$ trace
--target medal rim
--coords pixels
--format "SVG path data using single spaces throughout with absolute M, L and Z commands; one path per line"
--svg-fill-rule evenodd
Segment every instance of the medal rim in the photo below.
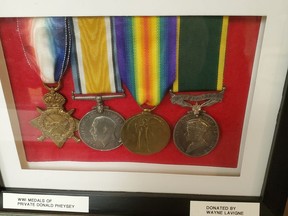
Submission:
M 128 150 L 132 153 L 140 155 L 152 155 L 160 152 L 165 148 L 166 148 L 169 143 L 169 142 L 171 138 L 171 129 L 169 124 L 160 116 L 149 112 L 144 111 L 141 113 L 137 114 L 133 116 L 132 116 L 126 120 L 121 130 L 121 138 L 123 145 Z M 167 130 L 169 133 L 169 137 L 168 135 L 166 143 L 159 151 L 148 153 L 135 152 L 131 150 L 127 146 L 123 140 L 123 130 L 125 126 L 126 125 L 134 119 L 142 115 L 150 115 L 160 119 L 164 123 L 168 130 Z
M 220 131 L 218 123 L 216 122 L 214 118 L 206 113 L 201 112 L 197 118 L 193 113 L 188 113 L 179 119 L 175 125 L 173 132 L 173 141 L 177 149 L 182 153 L 187 156 L 195 158 L 199 158 L 207 155 L 214 150 L 217 146 L 219 141 L 220 135 Z M 175 139 L 176 135 L 175 136 L 176 130 L 176 128 L 179 127 L 180 122 L 185 118 L 189 117 L 187 116 L 191 116 L 194 117 L 189 119 L 201 118 L 201 116 L 204 116 L 212 120 L 216 126 L 217 130 L 217 137 L 214 146 L 209 151 L 204 153 L 204 154 L 198 155 L 194 155 L 186 154 L 188 153 L 182 151 L 182 149 L 180 149 L 176 143 L 177 143 Z
M 118 116 L 122 121 L 122 125 L 120 130 L 120 134 L 123 126 L 125 122 L 125 120 L 118 112 L 108 109 L 104 109 L 103 112 L 99 113 L 96 109 L 93 109 L 88 112 L 79 120 L 78 129 L 79 136 L 82 142 L 87 146 L 94 150 L 105 152 L 107 152 L 118 148 L 123 144 L 121 139 L 121 135 L 120 135 L 119 140 L 119 144 L 117 145 L 113 148 L 103 149 L 99 149 L 91 146 L 87 143 L 84 140 L 81 134 L 81 130 L 80 130 L 82 122 L 85 120 L 82 120 L 93 113 L 99 114 L 99 116 L 106 116 L 108 115 L 103 115 L 103 113 L 108 112 L 112 113 Z

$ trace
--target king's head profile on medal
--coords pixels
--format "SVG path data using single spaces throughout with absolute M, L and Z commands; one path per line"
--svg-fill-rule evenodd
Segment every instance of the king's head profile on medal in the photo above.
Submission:
M 98 149 L 102 149 L 109 148 L 109 145 L 113 144 L 117 139 L 115 135 L 116 123 L 109 118 L 104 116 L 99 116 L 94 119 L 91 127 L 90 132 L 95 142 L 94 143 L 95 147 L 96 145 Z
M 207 142 L 205 138 L 205 134 L 208 129 L 209 125 L 208 126 L 205 122 L 201 122 L 196 119 L 192 119 L 187 121 L 186 131 L 184 134 L 186 140 L 188 144 L 187 148 L 186 148 L 185 152 L 189 154 L 190 153 L 202 147 L 205 147 L 207 144 Z

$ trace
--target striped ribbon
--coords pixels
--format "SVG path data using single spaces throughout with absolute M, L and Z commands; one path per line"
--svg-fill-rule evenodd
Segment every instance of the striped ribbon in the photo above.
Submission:
M 119 75 L 116 56 L 115 54 L 115 45 L 112 37 L 113 31 L 110 17 L 95 17 L 91 18 L 85 17 L 80 18 L 72 18 L 71 22 L 73 23 L 72 28 L 73 35 L 72 36 L 72 41 L 71 62 L 75 93 L 82 94 L 110 93 L 123 92 Z
M 175 78 L 176 62 L 176 55 L 177 17 L 114 17 L 113 21 L 115 33 L 115 37 L 117 48 L 117 55 L 119 67 L 119 72 L 122 80 L 126 85 L 133 96 L 139 105 L 147 104 L 145 105 L 155 106 L 159 104 L 168 89 L 171 88 Z
M 227 17 L 194 17 L 179 17 L 178 20 L 177 38 L 178 42 L 177 57 L 179 59 L 177 67 L 176 78 L 173 87 L 174 92 L 194 91 L 207 90 L 222 90 L 223 86 L 223 81 L 226 46 L 226 42 L 229 18 Z
M 17 19 L 17 29 L 19 34 L 23 49 L 24 54 L 29 65 L 31 69 L 39 75 L 44 83 L 54 83 L 60 81 L 67 67 L 69 61 L 70 53 L 71 41 L 70 30 L 67 18 L 63 17 L 59 17 L 55 18 L 25 18 Z

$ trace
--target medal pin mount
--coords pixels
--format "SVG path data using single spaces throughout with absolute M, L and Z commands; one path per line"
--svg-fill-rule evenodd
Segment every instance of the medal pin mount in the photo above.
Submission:
M 206 93 L 197 95 L 179 94 L 175 94 L 170 91 L 171 98 L 171 102 L 178 105 L 191 108 L 192 109 L 176 123 L 173 133 L 173 139 L 176 146 L 182 153 L 188 156 L 193 157 L 199 157 L 204 156 L 211 152 L 217 145 L 219 138 L 219 134 L 220 134 L 218 125 L 216 121 L 202 109 L 203 107 L 210 106 L 222 101 L 224 96 L 225 88 L 220 92 Z M 193 104 L 190 102 L 196 102 Z
M 108 106 L 104 106 L 103 101 L 106 100 L 119 98 L 123 98 L 126 96 L 125 93 L 106 94 L 89 95 L 79 94 L 75 94 L 74 90 L 73 92 L 72 90 L 72 99 L 75 100 L 93 100 L 97 102 L 97 105 L 91 109 L 95 109 L 100 113 L 101 113 L 105 110 L 103 109 L 109 109 L 109 107 Z
M 125 97 L 125 93 L 106 94 L 88 95 L 80 94 L 76 94 L 72 91 L 72 100 L 92 100 L 96 101 L 97 105 L 90 111 L 83 116 L 79 123 L 78 129 L 81 140 L 89 147 L 95 150 L 103 151 L 107 151 L 112 150 L 118 148 L 122 144 L 120 136 L 120 132 L 124 123 L 124 119 L 121 115 L 114 111 L 110 110 L 108 106 L 104 106 L 103 101 L 117 98 L 121 98 Z

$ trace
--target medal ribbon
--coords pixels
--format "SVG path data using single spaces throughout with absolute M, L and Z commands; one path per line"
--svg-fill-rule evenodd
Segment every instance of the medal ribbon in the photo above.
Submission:
M 173 92 L 190 91 L 215 90 L 219 91 L 223 89 L 223 80 L 225 60 L 226 42 L 229 18 L 227 17 L 183 17 L 178 17 L 178 50 L 177 54 L 179 60 L 176 75 L 176 79 L 173 86 Z
M 69 61 L 71 41 L 69 24 L 66 17 L 58 17 L 56 18 L 25 18 L 17 19 L 17 27 L 20 38 L 23 48 L 24 54 L 28 63 L 32 70 L 38 74 L 44 83 L 54 83 L 59 82 L 63 75 L 67 67 Z
M 119 67 L 119 72 L 122 80 L 126 85 L 133 96 L 139 105 L 148 104 L 146 105 L 154 106 L 158 105 L 167 91 L 172 85 L 175 79 L 176 61 L 176 55 L 177 17 L 114 17 L 113 21 L 115 33 L 115 37 L 117 48 L 117 55 Z
M 73 79 L 74 83 L 75 93 L 79 94 L 106 93 L 110 93 L 123 92 L 116 59 L 115 50 L 115 46 L 112 37 L 113 29 L 112 31 L 111 19 L 108 17 L 96 17 L 90 18 L 87 17 L 83 18 L 72 18 L 73 26 L 72 46 L 71 59 Z

